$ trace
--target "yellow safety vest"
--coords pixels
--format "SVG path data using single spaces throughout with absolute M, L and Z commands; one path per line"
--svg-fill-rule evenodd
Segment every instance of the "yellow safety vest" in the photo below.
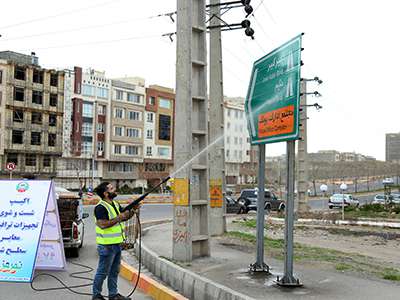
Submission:
M 96 243 L 102 245 L 119 244 L 124 241 L 124 226 L 122 223 L 118 223 L 111 227 L 103 229 L 97 226 L 97 220 L 95 216 L 96 222 Z M 116 212 L 112 205 L 101 199 L 97 205 L 101 205 L 107 209 L 108 213 L 109 220 L 116 218 L 120 212 L 118 203 L 113 201 L 114 206 L 115 204 Z

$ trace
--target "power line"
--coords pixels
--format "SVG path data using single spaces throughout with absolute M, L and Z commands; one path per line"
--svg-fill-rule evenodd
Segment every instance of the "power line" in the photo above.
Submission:
M 0 27 L 0 29 L 5 29 L 19 26 L 27 24 L 39 22 L 50 19 L 75 13 L 91 9 L 96 8 L 102 7 L 107 5 L 121 1 L 122 0 L 111 0 L 113 1 L 108 1 L 97 4 L 84 7 L 67 11 L 62 12 L 54 15 L 50 15 L 21 22 L 12 24 L 5 26 Z
M 110 26 L 112 26 L 134 22 L 142 21 L 151 19 L 159 17 L 165 16 L 164 14 L 160 14 L 158 15 L 157 15 L 146 17 L 136 19 L 132 19 L 115 22 L 108 23 L 104 24 L 100 24 L 82 27 L 70 29 L 61 30 L 57 31 L 53 31 L 41 33 L 30 35 L 21 36 L 6 38 L 2 38 L 2 41 L 8 41 L 38 37 L 42 36 L 73 32 L 87 30 L 96 28 L 100 28 Z
M 261 4 L 264 8 L 269 16 L 275 25 L 276 24 L 277 24 L 276 20 L 275 19 L 268 8 L 267 7 L 264 1 L 265 0 L 262 0 Z
M 152 34 L 154 35 L 140 36 L 136 36 L 125 38 L 110 40 L 106 40 L 89 42 L 83 43 L 71 44 L 56 46 L 37 48 L 32 47 L 31 49 L 27 49 L 19 50 L 20 51 L 29 51 L 33 48 L 36 50 L 41 50 L 56 49 L 73 47 L 82 46 L 96 45 L 101 44 L 105 44 L 119 42 L 134 40 L 139 39 L 146 39 L 158 37 L 159 38 L 162 36 L 159 34 Z

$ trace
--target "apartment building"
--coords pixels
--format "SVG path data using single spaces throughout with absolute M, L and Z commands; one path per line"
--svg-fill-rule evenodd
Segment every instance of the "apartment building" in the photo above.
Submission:
M 137 77 L 112 80 L 111 105 L 111 120 L 109 128 L 110 135 L 109 152 L 110 154 L 103 170 L 103 179 L 114 183 L 117 187 L 121 187 L 125 185 L 132 188 L 146 186 L 146 182 L 140 177 L 139 170 L 143 163 L 143 149 L 145 102 L 145 79 Z
M 101 181 L 103 174 L 104 163 L 109 156 L 107 149 L 109 139 L 108 124 L 110 124 L 111 80 L 106 77 L 104 72 L 88 69 L 84 71 L 79 67 L 74 67 L 73 71 L 69 70 L 65 70 L 65 91 L 66 99 L 64 109 L 65 113 L 63 145 L 63 159 L 59 160 L 58 167 L 57 182 L 64 186 L 69 188 L 90 187 L 94 187 Z
M 389 162 L 395 162 L 400 163 L 400 133 L 390 133 L 386 134 L 385 155 L 385 160 Z
M 16 164 L 15 175 L 20 177 L 26 174 L 33 174 L 39 178 L 52 178 L 56 176 L 56 161 L 62 156 L 63 111 L 64 107 L 64 72 L 46 69 L 41 67 L 35 54 L 27 55 L 10 51 L 2 51 L 0 55 L 0 124 L 2 133 L 0 139 L 1 177 L 9 176 L 5 168 L 7 163 L 12 162 Z
M 151 187 L 158 184 L 161 180 L 169 175 L 173 168 L 173 152 L 174 130 L 175 106 L 175 97 L 174 90 L 172 89 L 156 85 L 150 85 L 146 90 L 146 98 L 144 132 L 145 130 L 144 143 L 144 164 L 141 171 L 143 177 Z
M 249 134 L 247 128 L 247 121 L 244 109 L 244 98 L 229 98 L 225 97 L 224 102 L 224 122 L 225 144 L 225 164 L 226 184 L 241 184 L 254 182 L 255 180 L 256 173 L 252 171 L 254 164 L 257 160 L 254 160 L 256 153 L 256 149 L 251 147 Z

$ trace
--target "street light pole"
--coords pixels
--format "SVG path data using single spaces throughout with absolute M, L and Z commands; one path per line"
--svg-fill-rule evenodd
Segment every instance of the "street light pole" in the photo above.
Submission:
M 345 204 L 344 195 L 344 191 L 348 190 L 347 189 L 347 185 L 344 183 L 343 182 L 340 186 L 340 187 L 342 194 L 342 220 L 344 220 L 344 208 Z

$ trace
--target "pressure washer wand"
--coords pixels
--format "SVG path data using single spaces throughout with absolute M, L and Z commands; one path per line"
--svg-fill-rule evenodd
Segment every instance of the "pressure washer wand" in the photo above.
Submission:
M 133 209 L 136 206 L 142 201 L 151 193 L 153 192 L 159 187 L 163 184 L 167 182 L 167 181 L 171 179 L 170 175 L 161 182 L 153 188 L 148 192 L 142 195 L 124 208 L 123 207 L 122 212 Z

